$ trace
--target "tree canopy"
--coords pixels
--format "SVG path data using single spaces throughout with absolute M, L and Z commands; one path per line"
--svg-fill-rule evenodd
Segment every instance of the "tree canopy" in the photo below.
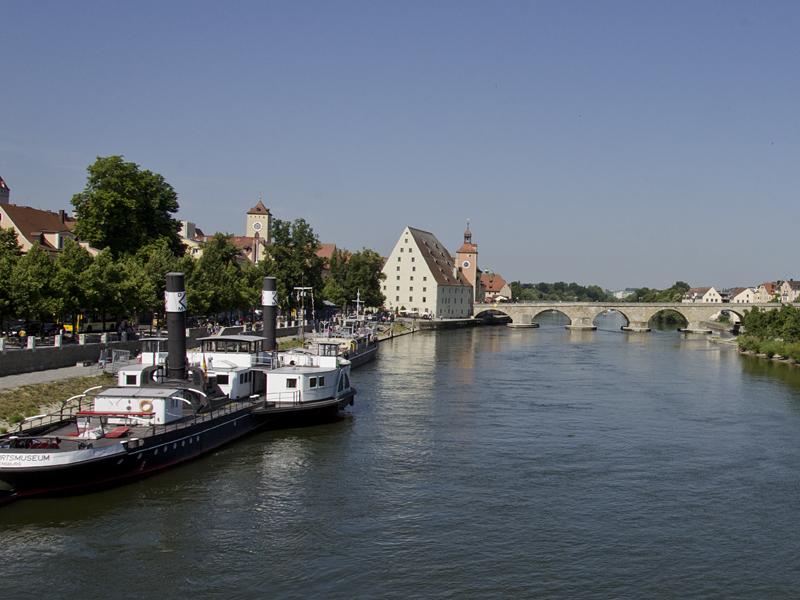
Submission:
M 88 168 L 87 182 L 83 192 L 73 195 L 72 202 L 77 220 L 75 232 L 82 239 L 98 249 L 109 249 L 114 257 L 134 253 L 147 244 L 159 239 L 164 239 L 171 252 L 176 256 L 183 253 L 183 245 L 178 234 L 180 223 L 171 216 L 178 211 L 177 194 L 161 175 L 142 169 L 136 164 L 116 156 L 100 157 Z
M 272 228 L 272 241 L 263 260 L 259 264 L 259 273 L 277 278 L 278 304 L 286 312 L 298 306 L 294 291 L 294 287 L 311 287 L 316 293 L 315 299 L 319 301 L 323 286 L 322 281 L 323 259 L 316 254 L 320 247 L 319 241 L 311 226 L 303 219 L 298 219 L 293 222 L 275 219 Z
M 337 250 L 331 258 L 329 268 L 329 276 L 325 283 L 323 294 L 326 299 L 342 307 L 353 304 L 359 294 L 366 307 L 379 307 L 383 305 L 385 298 L 382 292 L 380 282 L 386 276 L 382 273 L 383 259 L 377 252 L 366 248 L 352 254 Z
M 574 283 L 557 282 L 553 283 L 522 283 L 515 281 L 510 284 L 512 296 L 515 300 L 528 301 L 601 301 L 614 300 L 611 296 L 600 287 L 595 285 L 584 286 Z

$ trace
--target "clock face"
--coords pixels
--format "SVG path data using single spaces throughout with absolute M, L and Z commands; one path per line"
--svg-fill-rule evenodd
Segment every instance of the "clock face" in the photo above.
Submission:
M 262 228 L 262 223 L 258 222 L 254 222 L 252 226 L 252 229 L 257 232 L 261 230 Z
M 466 269 L 470 267 L 470 261 L 468 260 L 464 260 L 462 264 L 462 267 Z

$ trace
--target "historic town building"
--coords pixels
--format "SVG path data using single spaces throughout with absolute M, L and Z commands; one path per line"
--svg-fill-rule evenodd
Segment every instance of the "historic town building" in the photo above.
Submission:
M 735 304 L 751 304 L 756 302 L 756 296 L 757 292 L 756 289 L 748 287 L 736 287 L 727 291 L 728 295 L 728 302 Z
M 474 287 L 465 277 L 446 248 L 432 233 L 406 226 L 386 261 L 382 272 L 386 277 L 382 284 L 382 289 L 388 310 L 422 316 L 426 315 L 438 318 L 464 318 L 472 315 Z
M 5 204 L 10 204 L 10 189 L 1 176 L 0 179 L 0 205 Z
M 16 230 L 18 242 L 23 252 L 27 252 L 35 244 L 52 253 L 56 253 L 63 249 L 65 241 L 69 239 L 78 240 L 73 232 L 76 222 L 63 210 L 56 212 L 11 204 L 0 204 L 0 228 Z M 80 244 L 93 254 L 99 252 L 85 243 Z
M 798 302 L 798 298 L 800 298 L 800 281 L 796 281 L 792 279 L 783 282 L 780 288 L 780 298 L 782 303 L 791 303 Z
M 481 272 L 478 266 L 478 245 L 472 242 L 472 234 L 470 229 L 469 222 L 467 222 L 463 243 L 456 253 L 455 263 L 468 283 L 473 287 L 473 302 L 482 302 L 484 296 L 481 284 Z
M 688 290 L 684 295 L 682 301 L 684 303 L 722 303 L 722 296 L 712 287 L 696 287 Z
M 504 278 L 500 275 L 496 273 L 481 273 L 481 285 L 484 296 L 484 303 L 510 301 L 512 297 L 512 292 L 510 287 Z

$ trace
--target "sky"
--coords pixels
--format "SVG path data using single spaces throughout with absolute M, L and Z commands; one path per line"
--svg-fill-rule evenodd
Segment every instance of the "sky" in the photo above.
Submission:
M 346 2 L 62 2 L 1 0 L 0 71 L 0 174 L 12 189 L 12 202 L 48 209 L 70 208 L 70 198 L 85 187 L 86 168 L 98 156 L 116 154 L 163 175 L 179 194 L 180 218 L 195 222 L 202 230 L 244 234 L 244 213 L 262 197 L 277 219 L 307 219 L 321 240 L 355 251 L 367 246 L 387 256 L 406 224 L 433 232 L 453 253 L 461 243 L 467 218 L 479 249 L 479 267 L 501 273 L 508 281 L 572 281 L 609 287 L 667 287 L 676 281 L 725 287 L 800 276 L 798 223 L 800 219 L 800 6 L 799 2 L 661 1 Z

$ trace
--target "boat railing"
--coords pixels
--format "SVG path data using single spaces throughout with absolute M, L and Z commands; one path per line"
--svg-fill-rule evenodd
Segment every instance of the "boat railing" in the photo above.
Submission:
M 189 420 L 184 419 L 170 423 L 160 424 L 152 424 L 149 426 L 153 434 L 165 433 L 181 429 L 198 424 L 213 420 L 222 416 L 239 411 L 246 408 L 251 408 L 257 403 L 251 399 L 244 401 L 231 401 L 226 403 L 219 407 L 203 412 L 197 413 Z
M 272 406 L 280 404 L 281 405 L 299 405 L 302 401 L 302 394 L 300 390 L 289 392 L 271 392 L 266 394 L 266 404 Z
M 27 417 L 17 424 L 15 433 L 20 433 L 50 425 L 54 425 L 72 419 L 77 413 L 82 411 L 87 398 L 85 395 L 80 397 L 74 397 L 64 401 L 57 412 L 54 412 Z

